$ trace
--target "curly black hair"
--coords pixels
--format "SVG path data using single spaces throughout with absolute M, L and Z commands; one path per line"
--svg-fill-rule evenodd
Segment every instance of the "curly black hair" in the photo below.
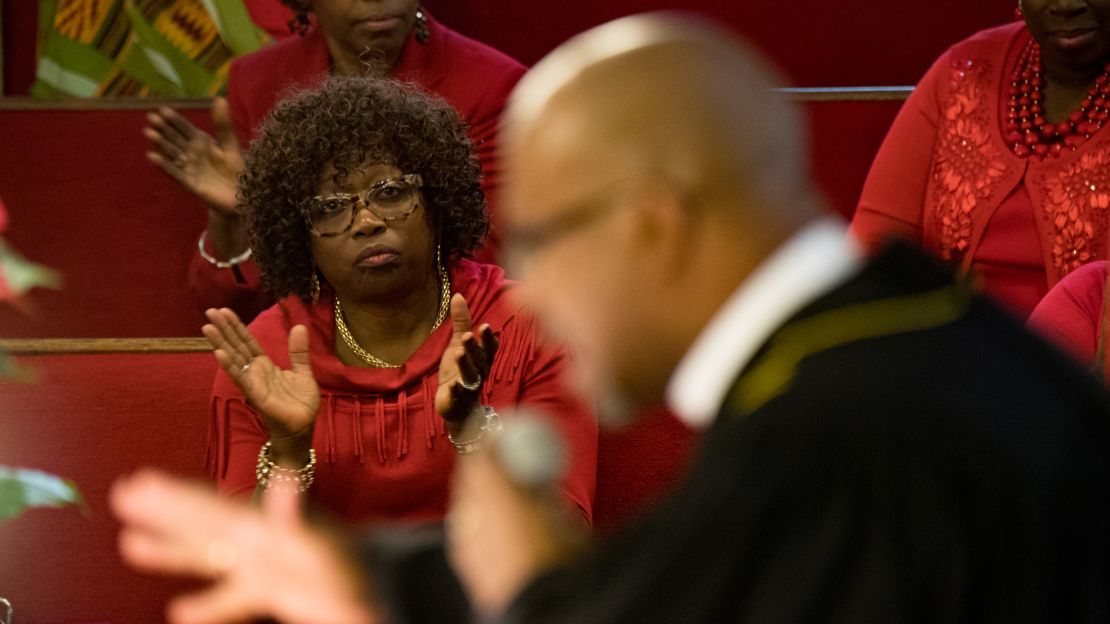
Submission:
M 390 163 L 406 173 L 420 173 L 430 227 L 445 259 L 451 260 L 468 254 L 482 243 L 489 226 L 485 199 L 480 184 L 480 167 L 463 121 L 447 102 L 416 87 L 385 78 L 333 76 L 318 88 L 291 95 L 271 111 L 246 156 L 246 168 L 239 181 L 239 197 L 250 234 L 250 244 L 265 287 L 279 298 L 294 294 L 309 302 L 311 295 L 311 278 L 315 270 L 310 243 L 311 234 L 300 212 L 304 202 L 318 193 L 320 184 L 329 167 L 334 168 L 334 179 L 338 184 L 349 174 L 370 163 Z

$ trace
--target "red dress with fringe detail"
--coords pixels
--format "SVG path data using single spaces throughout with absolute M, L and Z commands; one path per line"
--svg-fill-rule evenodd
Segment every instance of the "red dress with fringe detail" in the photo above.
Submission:
M 287 297 L 261 314 L 249 327 L 259 343 L 278 366 L 289 368 L 287 341 L 290 328 L 301 323 L 309 328 L 311 365 L 322 395 L 313 437 L 318 462 L 309 500 L 347 522 L 442 520 L 447 506 L 449 478 L 456 455 L 434 406 L 440 360 L 451 336 L 450 322 L 440 326 L 401 367 L 387 369 L 346 366 L 336 357 L 333 301 L 329 296 L 310 307 L 295 297 Z M 501 341 L 490 375 L 482 387 L 481 402 L 508 416 L 517 407 L 529 407 L 550 417 L 566 438 L 571 452 L 568 473 L 562 482 L 562 496 L 591 522 L 597 458 L 597 427 L 593 412 L 568 389 L 566 370 L 569 361 L 563 351 L 541 336 L 532 318 L 509 300 L 512 284 L 498 267 L 460 260 L 451 267 L 452 291 L 465 295 L 475 326 L 487 322 Z M 258 451 L 270 436 L 260 418 L 224 372 L 217 373 L 210 405 L 210 427 L 206 466 L 223 493 L 247 496 L 256 488 L 255 467 Z

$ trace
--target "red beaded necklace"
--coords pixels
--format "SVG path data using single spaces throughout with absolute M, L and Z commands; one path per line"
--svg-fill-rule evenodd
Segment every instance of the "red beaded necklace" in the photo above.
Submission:
M 1040 46 L 1031 39 L 1022 52 L 1015 66 L 1009 91 L 1010 102 L 1006 132 L 1006 140 L 1015 154 L 1020 157 L 1036 157 L 1040 159 L 1061 154 L 1066 149 L 1075 149 L 1089 138 L 1110 119 L 1108 108 L 1110 104 L 1110 63 L 1105 67 L 1104 72 L 1095 79 L 1079 109 L 1072 112 L 1066 120 L 1056 124 L 1050 123 L 1044 118 L 1043 69 Z

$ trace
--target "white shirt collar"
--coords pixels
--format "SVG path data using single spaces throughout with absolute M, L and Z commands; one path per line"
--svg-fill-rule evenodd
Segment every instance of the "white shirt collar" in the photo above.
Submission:
M 666 391 L 667 403 L 688 426 L 702 429 L 711 423 L 735 379 L 771 334 L 791 316 L 812 301 L 845 281 L 863 265 L 863 254 L 858 245 L 848 234 L 845 224 L 836 217 L 824 217 L 804 226 L 770 255 L 744 280 L 701 332 L 672 375 Z

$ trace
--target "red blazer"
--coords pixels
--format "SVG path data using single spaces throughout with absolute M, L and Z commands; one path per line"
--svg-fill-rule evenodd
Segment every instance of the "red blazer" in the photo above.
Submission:
M 450 473 L 457 455 L 446 437 L 443 420 L 433 408 L 440 360 L 450 338 L 450 322 L 442 324 L 400 368 L 380 369 L 347 366 L 336 357 L 333 300 L 328 296 L 312 307 L 290 296 L 260 315 L 249 327 L 259 343 L 277 365 L 288 368 L 287 335 L 295 324 L 305 324 L 310 333 L 310 361 L 322 394 L 313 439 L 318 462 L 310 499 L 326 510 L 352 522 L 384 520 L 440 521 L 446 510 Z M 590 522 L 595 487 L 598 433 L 594 414 L 569 388 L 567 355 L 540 334 L 532 317 L 511 302 L 512 283 L 506 281 L 500 268 L 462 260 L 451 267 L 452 290 L 466 296 L 475 325 L 488 322 L 501 343 L 481 392 L 482 403 L 495 407 L 506 418 L 523 405 L 549 416 L 567 440 L 571 452 L 562 489 L 564 500 Z M 225 373 L 217 373 L 211 404 L 207 467 L 222 492 L 247 496 L 256 488 L 255 467 L 258 452 L 269 436 L 263 422 Z
M 420 43 L 411 35 L 394 70 L 394 78 L 414 83 L 448 101 L 460 114 L 469 127 L 468 133 L 476 148 L 483 173 L 482 186 L 489 204 L 492 225 L 489 239 L 476 256 L 482 260 L 493 260 L 498 246 L 495 205 L 499 171 L 496 165 L 495 136 L 501 113 L 508 95 L 526 69 L 521 64 L 495 49 L 454 32 L 429 16 L 427 42 Z M 304 36 L 290 36 L 259 51 L 234 59 L 229 70 L 228 99 L 234 124 L 241 142 L 246 146 L 256 135 L 260 123 L 279 100 L 292 90 L 314 87 L 327 75 L 331 61 L 323 34 L 313 26 Z M 219 269 L 194 252 L 189 271 L 189 284 L 201 309 L 212 307 L 230 307 L 249 320 L 274 301 L 261 291 L 258 271 L 251 261 L 243 263 L 236 269 Z
M 1001 117 L 1007 104 L 1009 80 L 1018 55 L 1031 36 L 1020 22 L 978 33 L 952 47 L 935 62 L 901 110 L 880 149 L 866 181 L 852 224 L 852 232 L 871 245 L 892 234 L 916 240 L 939 256 L 968 270 L 977 255 L 984 230 L 998 206 L 1023 184 L 1031 200 L 1036 231 L 1028 233 L 1039 243 L 1047 278 L 1042 293 L 1074 269 L 1094 259 L 1107 257 L 1107 211 L 1110 206 L 1110 132 L 1104 128 L 1077 150 L 1040 162 L 1015 156 L 1003 139 Z

